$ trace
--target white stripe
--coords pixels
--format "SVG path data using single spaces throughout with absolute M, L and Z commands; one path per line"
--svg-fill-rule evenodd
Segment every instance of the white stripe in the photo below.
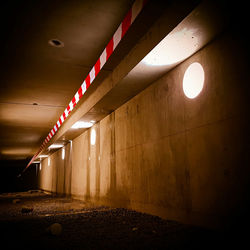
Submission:
M 105 48 L 100 57 L 100 70 L 106 62 L 106 48 Z
M 120 24 L 120 25 L 116 31 L 113 37 L 113 50 L 114 50 L 120 41 L 121 40 L 122 32 L 122 24 Z
M 57 121 L 58 129 L 60 127 L 60 123 L 59 120 Z
M 65 117 L 69 116 L 68 115 L 68 112 L 67 107 L 64 112 L 65 113 Z
M 90 72 L 89 74 L 90 76 L 90 85 L 92 83 L 95 78 L 95 68 L 93 67 Z
M 135 1 L 132 7 L 132 11 L 131 24 L 133 23 L 139 13 L 142 9 L 143 5 L 143 0 L 139 0 Z
M 60 116 L 61 119 L 62 124 L 64 122 L 64 118 L 62 114 L 61 117 Z
M 84 81 L 82 85 L 82 93 L 83 95 L 86 91 L 86 82 Z
M 52 128 L 51 132 L 54 137 L 54 132 Z
M 55 124 L 54 129 L 56 132 L 57 130 L 57 128 Z
M 75 103 L 77 104 L 79 100 L 79 96 L 78 91 L 75 95 Z
M 72 100 L 69 104 L 70 108 L 70 111 L 74 110 L 73 109 L 73 105 Z

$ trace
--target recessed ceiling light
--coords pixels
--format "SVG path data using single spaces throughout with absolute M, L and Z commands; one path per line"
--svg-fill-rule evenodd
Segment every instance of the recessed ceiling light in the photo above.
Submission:
M 64 47 L 64 43 L 61 41 L 57 39 L 52 39 L 48 41 L 49 45 L 53 46 L 54 47 L 60 48 Z
M 39 158 L 44 158 L 48 157 L 48 155 L 39 155 Z
M 79 121 L 75 123 L 71 128 L 75 129 L 82 128 L 88 128 L 93 126 L 93 124 L 94 123 L 90 122 Z
M 49 146 L 49 149 L 53 149 L 60 148 L 64 146 L 63 144 L 53 144 Z

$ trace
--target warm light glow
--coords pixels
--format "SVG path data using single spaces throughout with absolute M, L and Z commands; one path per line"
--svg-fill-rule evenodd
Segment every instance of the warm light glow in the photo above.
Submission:
M 49 146 L 49 149 L 55 149 L 60 148 L 64 146 L 63 144 L 53 144 Z
M 48 166 L 50 166 L 50 157 L 48 157 Z
M 192 63 L 187 69 L 184 75 L 183 82 L 183 90 L 185 94 L 188 98 L 192 99 L 198 96 L 201 91 L 202 91 L 204 83 L 204 72 L 203 68 L 200 63 L 194 62 L 196 63 Z
M 6 155 L 23 155 L 30 154 L 32 151 L 32 149 L 28 148 L 13 148 L 9 149 L 5 149 L 1 151 L 1 154 Z
M 40 165 L 39 169 L 41 172 L 42 166 L 41 162 Z
M 65 148 L 62 148 L 62 160 L 64 160 L 65 156 Z
M 185 28 L 177 32 L 171 33 L 164 38 L 142 61 L 146 64 L 154 66 L 158 66 L 169 65 L 179 62 L 185 59 L 191 55 L 196 51 L 198 44 L 198 37 L 195 35 L 196 31 L 195 29 L 189 29 Z
M 91 145 L 95 145 L 96 141 L 96 133 L 95 129 L 92 129 L 91 132 Z
M 79 121 L 75 123 L 71 128 L 75 129 L 82 128 L 88 128 L 93 126 L 93 124 L 94 123 L 90 122 Z
M 47 158 L 49 156 L 47 155 L 39 155 L 39 158 Z

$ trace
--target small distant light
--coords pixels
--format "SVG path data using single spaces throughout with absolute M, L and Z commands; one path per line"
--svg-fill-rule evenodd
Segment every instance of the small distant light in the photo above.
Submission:
M 65 148 L 62 148 L 62 160 L 64 160 L 65 156 Z
M 95 129 L 92 129 L 91 132 L 91 145 L 95 145 L 96 141 L 96 133 Z
M 203 68 L 200 63 L 195 62 L 190 65 L 185 72 L 183 79 L 183 89 L 184 93 L 188 98 L 192 99 L 198 96 L 202 90 L 203 89 L 204 81 L 205 75 L 204 77 L 204 72 Z
M 75 129 L 82 128 L 89 128 L 93 126 L 93 124 L 94 123 L 90 122 L 79 121 L 75 123 L 71 128 Z
M 53 144 L 49 146 L 49 149 L 55 149 L 60 148 L 64 146 L 63 144 Z

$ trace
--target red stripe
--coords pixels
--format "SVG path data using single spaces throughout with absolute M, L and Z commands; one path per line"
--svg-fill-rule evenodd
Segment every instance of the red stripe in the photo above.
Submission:
M 122 24 L 122 37 L 123 37 L 129 28 L 131 24 L 132 13 L 132 9 L 130 9 L 123 21 Z
M 87 90 L 90 85 L 90 75 L 88 74 L 85 80 L 86 84 L 86 88 Z
M 106 55 L 106 62 L 110 56 L 111 55 L 113 51 L 113 47 L 114 43 L 113 40 L 113 36 L 112 39 L 111 39 L 106 47 L 106 53 L 107 57 Z
M 68 116 L 70 114 L 71 110 L 70 111 L 70 106 L 69 105 L 67 106 Z
M 75 95 L 72 100 L 73 106 L 74 108 L 76 104 L 76 102 Z
M 56 132 L 54 127 L 53 126 L 54 135 Z
M 64 121 L 66 118 L 65 111 L 64 113 L 63 111 L 63 115 Z
M 60 116 L 59 121 L 60 125 L 62 125 L 62 121 Z
M 99 58 L 94 67 L 95 67 L 95 78 L 97 75 L 100 71 L 100 58 Z

